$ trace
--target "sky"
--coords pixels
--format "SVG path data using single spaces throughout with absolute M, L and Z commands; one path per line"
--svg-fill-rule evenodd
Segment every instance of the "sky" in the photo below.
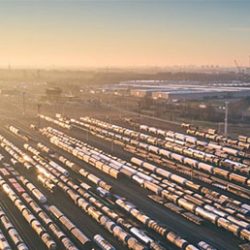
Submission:
M 249 65 L 250 47 L 250 0 L 88 0 L 0 0 L 0 67 L 43 67 L 66 67 L 70 68 L 93 67 L 125 67 L 158 66 L 162 67 L 176 65 L 210 65 L 233 66 L 235 58 L 240 65 Z

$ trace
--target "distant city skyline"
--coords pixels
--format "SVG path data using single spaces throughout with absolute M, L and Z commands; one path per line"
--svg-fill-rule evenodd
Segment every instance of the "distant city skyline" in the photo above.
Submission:
M 211 0 L 189 0 L 185 1 L 161 0 L 123 0 L 111 1 L 101 0 L 97 1 L 75 0 L 13 0 L 9 1 L 0 1 L 0 67 L 41 67 L 83 68 L 88 67 L 146 67 L 156 66 L 163 67 L 176 65 L 216 65 L 228 67 L 233 66 L 235 58 L 240 66 L 249 66 L 250 46 L 250 1 L 245 0 L 223 0 L 219 1 Z

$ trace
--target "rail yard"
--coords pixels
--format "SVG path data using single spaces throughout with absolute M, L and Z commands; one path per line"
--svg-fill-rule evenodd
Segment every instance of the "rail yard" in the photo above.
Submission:
M 70 0 L 30 1 L 22 0 L 0 1 L 0 25 L 1 29 L 0 58 L 0 250 L 250 250 L 250 25 L 250 0 L 213 1 L 121 0 Z
M 250 170 L 250 138 L 241 135 L 237 138 L 225 138 L 212 129 L 207 129 L 187 124 L 165 129 L 141 119 L 120 117 L 115 119 L 108 118 L 104 115 L 71 117 L 51 113 L 26 118 L 21 114 L 19 119 L 2 117 L 2 125 L 0 133 L 0 152 L 1 156 L 0 177 L 0 249 L 133 249 L 137 250 L 148 249 L 183 249 L 187 250 L 230 249 L 249 249 L 250 231 L 250 206 L 249 202 Z

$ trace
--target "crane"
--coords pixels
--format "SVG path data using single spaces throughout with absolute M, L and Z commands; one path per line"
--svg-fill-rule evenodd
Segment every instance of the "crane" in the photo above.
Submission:
M 235 58 L 234 63 L 237 69 L 239 74 L 243 73 L 243 71 L 239 65 L 236 59 Z

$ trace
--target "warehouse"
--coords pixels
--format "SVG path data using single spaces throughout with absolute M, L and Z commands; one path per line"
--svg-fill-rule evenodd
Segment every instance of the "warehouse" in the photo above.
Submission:
M 155 99 L 176 100 L 198 100 L 212 98 L 240 98 L 250 96 L 250 89 L 246 88 L 221 88 L 214 90 L 216 89 L 207 89 L 203 88 L 205 89 L 191 89 L 187 90 L 187 89 L 183 90 L 165 91 L 160 91 L 152 92 L 152 98 Z
M 208 83 L 202 85 L 196 82 L 192 82 L 188 81 L 184 83 L 183 81 L 178 82 L 156 81 L 146 81 L 143 80 L 139 81 L 133 81 L 123 82 L 108 87 L 110 91 L 120 92 L 120 88 L 124 89 L 125 88 L 132 97 L 144 98 L 146 97 L 151 98 L 155 100 L 159 99 L 166 100 L 198 100 L 216 98 L 242 98 L 250 96 L 250 88 L 249 84 L 245 83 Z

